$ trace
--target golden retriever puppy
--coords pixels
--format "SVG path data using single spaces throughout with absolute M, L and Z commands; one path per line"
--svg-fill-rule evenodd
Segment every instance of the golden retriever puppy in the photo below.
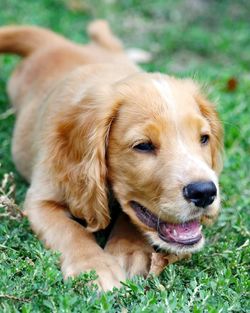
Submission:
M 222 129 L 214 107 L 201 93 L 199 87 L 191 80 L 179 79 L 158 73 L 145 73 L 128 58 L 120 41 L 112 34 L 105 21 L 96 21 L 90 25 L 89 32 L 92 42 L 84 46 L 73 43 L 50 31 L 35 27 L 1 27 L 0 32 L 0 52 L 17 54 L 25 58 L 13 73 L 8 85 L 8 93 L 16 113 L 16 123 L 13 136 L 12 153 L 17 169 L 30 183 L 24 206 L 34 232 L 45 242 L 46 246 L 61 253 L 62 270 L 65 277 L 74 276 L 84 271 L 95 270 L 99 276 L 97 283 L 104 291 L 120 285 L 120 281 L 137 274 L 147 275 L 153 244 L 170 253 L 179 254 L 194 252 L 202 248 L 204 241 L 200 223 L 205 220 L 212 220 L 217 216 L 220 203 L 218 177 L 221 169 Z M 104 250 L 97 243 L 93 233 L 108 226 L 111 220 L 108 196 L 112 191 L 122 210 Z M 74 218 L 85 220 L 86 228 L 78 223 Z

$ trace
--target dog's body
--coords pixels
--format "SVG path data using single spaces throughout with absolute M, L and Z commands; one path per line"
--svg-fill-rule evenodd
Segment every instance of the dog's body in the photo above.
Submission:
M 13 157 L 18 170 L 31 184 L 25 200 L 25 208 L 33 229 L 45 242 L 48 247 L 60 251 L 62 255 L 62 269 L 65 277 L 76 275 L 84 271 L 94 269 L 99 276 L 98 283 L 104 290 L 119 286 L 119 282 L 136 274 L 147 275 L 152 248 L 143 235 L 147 235 L 152 242 L 169 251 L 180 253 L 191 252 L 201 248 L 204 241 L 198 226 L 200 219 L 216 217 L 219 207 L 218 183 L 217 178 L 221 167 L 220 154 L 222 138 L 222 131 L 215 110 L 199 93 L 198 87 L 190 80 L 179 80 L 159 74 L 144 74 L 126 55 L 119 40 L 114 37 L 105 22 L 94 22 L 89 31 L 94 42 L 85 46 L 74 44 L 49 31 L 33 27 L 7 27 L 0 29 L 0 52 L 16 53 L 25 57 L 14 73 L 9 83 L 9 95 L 17 116 L 12 148 Z M 125 214 L 119 217 L 104 252 L 97 244 L 92 232 L 105 228 L 110 222 L 107 194 L 108 181 Z M 205 191 L 210 195 L 194 200 L 194 182 L 212 181 Z M 71 216 L 86 220 L 87 229 L 73 220 Z M 193 144 L 200 135 L 204 143 Z M 208 136 L 211 143 L 205 142 Z

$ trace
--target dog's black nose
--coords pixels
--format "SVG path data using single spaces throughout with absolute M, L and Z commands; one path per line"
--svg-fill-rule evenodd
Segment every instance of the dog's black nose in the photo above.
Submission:
M 217 189 L 215 185 L 212 181 L 205 182 L 199 181 L 200 182 L 195 182 L 189 184 L 183 188 L 183 194 L 185 199 L 195 204 L 195 206 L 204 208 L 209 205 L 213 202 L 217 194 Z

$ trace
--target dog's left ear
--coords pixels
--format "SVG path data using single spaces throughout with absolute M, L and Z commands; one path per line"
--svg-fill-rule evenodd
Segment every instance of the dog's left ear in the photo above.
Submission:
M 211 129 L 212 135 L 210 139 L 211 143 L 212 157 L 212 166 L 216 173 L 219 175 L 223 167 L 223 128 L 217 112 L 214 105 L 209 101 L 199 92 L 195 94 L 195 98 L 199 106 L 200 110 L 202 114 L 208 121 L 210 125 Z

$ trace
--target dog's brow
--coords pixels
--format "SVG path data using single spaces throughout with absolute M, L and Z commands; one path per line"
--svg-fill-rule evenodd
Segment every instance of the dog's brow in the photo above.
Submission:
M 162 79 L 153 79 L 153 83 L 155 87 L 163 99 L 166 103 L 167 104 L 167 108 L 173 112 L 171 113 L 175 113 L 176 109 L 176 105 L 174 99 L 173 94 L 171 90 L 170 86 L 166 80 Z
M 78 90 L 76 94 L 74 96 L 72 100 L 72 103 L 77 104 L 83 99 L 86 94 L 86 88 L 81 88 L 83 89 Z

